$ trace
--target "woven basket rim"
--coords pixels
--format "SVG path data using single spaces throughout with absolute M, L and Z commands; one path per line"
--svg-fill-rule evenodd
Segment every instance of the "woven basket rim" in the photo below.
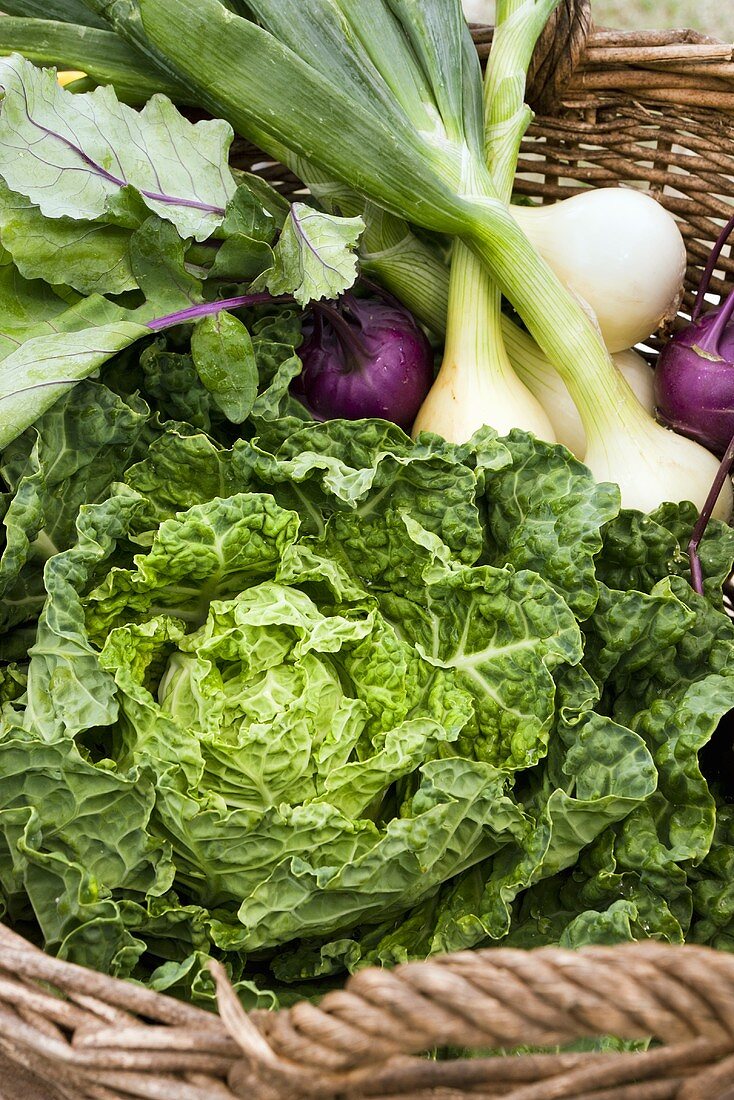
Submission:
M 734 956 L 708 948 L 647 942 L 570 950 L 548 947 L 527 951 L 497 947 L 441 956 L 388 970 L 366 969 L 349 978 L 344 990 L 326 995 L 318 1007 L 306 1002 L 276 1013 L 244 1013 L 219 964 L 211 965 L 218 985 L 220 1017 L 136 985 L 52 958 L 0 925 L 0 1054 L 32 1074 L 27 1090 L 44 1081 L 37 1099 L 155 1097 L 165 1100 L 332 1098 L 377 1096 L 438 1097 L 434 1089 L 451 1089 L 450 1098 L 474 1095 L 481 1085 L 504 1088 L 498 1095 L 523 1099 L 585 1095 L 592 1082 L 605 1084 L 603 1097 L 637 1098 L 664 1096 L 724 1098 L 734 1077 Z M 516 1045 L 549 1047 L 611 1033 L 628 1040 L 655 1038 L 659 1044 L 647 1053 L 502 1054 Z M 420 1053 L 444 1046 L 495 1052 L 492 1057 L 443 1062 L 427 1060 Z M 634 1091 L 645 1079 L 655 1083 L 655 1092 Z M 524 1092 L 534 1080 L 541 1091 Z

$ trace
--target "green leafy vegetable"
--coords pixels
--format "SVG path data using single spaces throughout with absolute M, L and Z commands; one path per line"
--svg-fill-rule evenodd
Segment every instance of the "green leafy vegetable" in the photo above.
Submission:
M 701 755 L 721 716 L 734 706 L 734 628 L 722 612 L 666 570 L 671 542 L 684 532 L 681 512 L 665 514 L 669 535 L 648 540 L 649 591 L 607 584 L 633 521 L 571 456 L 517 433 L 503 441 L 488 432 L 461 448 L 427 436 L 412 444 L 397 428 L 380 422 L 308 424 L 290 417 L 255 421 L 259 433 L 224 447 L 186 425 L 155 428 L 142 406 L 109 396 L 97 428 L 98 489 L 79 510 L 84 478 L 69 470 L 69 508 L 55 520 L 46 463 L 59 430 L 85 432 L 71 396 L 5 454 L 15 493 L 6 512 L 9 568 L 36 584 L 28 614 L 40 615 L 28 666 L 7 665 L 1 683 L 0 776 L 4 776 L 0 876 L 14 912 L 37 911 L 47 944 L 58 953 L 211 1003 L 203 969 L 212 952 L 224 958 L 247 1003 L 271 1005 L 314 992 L 347 969 L 496 941 L 520 944 L 612 942 L 649 935 L 725 943 L 730 920 L 714 914 L 707 883 L 720 881 L 728 857 L 718 796 L 703 777 Z M 248 323 L 256 360 L 267 347 L 275 364 L 298 329 L 271 307 Z M 54 775 L 72 792 L 67 815 L 36 821 L 30 795 Z M 144 357 L 161 361 L 159 380 L 173 377 L 177 355 L 205 395 L 186 342 L 176 351 L 150 346 Z M 131 846 L 121 840 L 122 820 L 87 812 L 99 790 L 124 805 Z M 97 900 L 71 903 L 63 918 L 44 912 L 50 897 L 88 898 L 93 874 Z M 39 581 L 38 563 L 45 535 L 59 539 Z M 151 879 L 141 837 L 160 855 Z M 726 543 L 725 530 L 711 534 L 710 561 Z M 110 482 L 114 462 L 128 466 L 124 485 Z M 85 843 L 95 844 L 95 864 L 85 865 Z M 571 540 L 576 558 L 567 564 L 560 551 Z
M 68 388 L 93 373 L 117 352 L 149 333 L 143 324 L 121 319 L 87 328 L 30 338 L 16 350 L 5 357 L 0 365 L 0 407 L 2 414 L 0 425 L 0 447 L 6 446 L 42 412 L 51 407 Z M 102 298 L 99 303 L 101 313 L 107 312 Z M 113 309 L 112 314 L 123 312 Z
M 134 189 L 149 209 L 173 223 L 181 235 L 204 240 L 222 223 L 227 203 L 236 188 L 227 164 L 227 151 L 233 135 L 227 124 L 216 120 L 191 124 L 162 96 L 155 96 L 140 113 L 120 103 L 110 89 L 103 88 L 79 98 L 59 87 L 53 71 L 37 69 L 17 54 L 0 62 L 0 83 L 5 91 L 0 119 L 0 172 L 9 188 L 36 203 L 47 218 L 69 217 L 93 220 L 110 212 L 127 210 L 127 189 Z
M 410 222 L 455 237 L 456 270 L 487 267 L 561 365 L 592 363 L 586 383 L 605 379 L 597 338 L 525 245 L 485 169 L 478 63 L 454 0 L 280 3 L 237 4 L 86 0 L 92 28 L 73 3 L 35 47 L 38 60 L 62 48 L 90 73 L 134 94 L 134 76 L 219 111 L 309 180 L 327 208 L 283 202 L 264 182 L 227 168 L 228 126 L 188 122 L 161 96 L 137 114 L 106 88 L 73 97 L 18 56 L 0 61 L 0 234 L 0 872 L 0 908 L 57 954 L 212 1006 L 208 958 L 223 958 L 243 1003 L 263 1008 L 322 993 L 348 970 L 480 944 L 607 943 L 647 937 L 733 946 L 731 753 L 721 720 L 734 706 L 734 627 L 721 608 L 721 587 L 734 557 L 732 530 L 715 523 L 704 541 L 705 598 L 691 593 L 685 547 L 697 515 L 689 504 L 666 504 L 649 515 L 620 510 L 620 493 L 563 450 L 517 430 L 502 438 L 487 427 L 459 445 L 424 432 L 414 441 L 384 420 L 315 422 L 289 392 L 299 365 L 303 304 L 343 292 L 357 277 L 356 248 L 436 258 L 448 242 L 411 236 Z M 499 191 L 506 190 L 510 152 L 497 143 Z M 208 51 L 193 73 L 192 48 L 206 32 Z M 8 20 L 7 36 L 26 34 L 25 20 Z M 503 66 L 514 60 L 505 19 Z M 322 123 L 343 113 L 343 135 Z
M 135 288 L 136 284 L 129 256 L 130 231 L 123 226 L 91 222 L 83 222 L 67 217 L 49 219 L 25 197 L 12 192 L 0 180 L 0 230 L 4 246 L 11 255 L 19 272 L 28 279 L 42 278 L 48 283 L 67 285 L 84 294 L 102 293 L 116 295 Z
M 46 560 L 76 542 L 76 520 L 80 506 L 100 500 L 131 459 L 141 456 L 149 440 L 148 409 L 142 400 L 131 397 L 124 402 L 98 383 L 85 382 L 76 390 L 66 393 L 36 424 L 4 451 L 0 471 L 9 488 L 4 518 L 5 538 L 0 561 L 0 593 L 2 600 L 0 623 L 4 628 L 37 616 L 46 597 L 41 577 Z
M 357 275 L 357 262 L 354 250 L 364 226 L 362 218 L 340 218 L 322 213 L 302 203 L 294 203 L 274 253 L 274 267 L 266 276 L 267 288 L 275 295 L 292 294 L 301 305 L 322 297 L 335 298 L 354 283 Z
M 191 342 L 193 360 L 198 374 L 205 387 L 212 395 L 216 405 L 232 423 L 242 423 L 250 413 L 257 395 L 258 381 L 257 365 L 251 337 L 246 327 L 235 317 L 226 312 L 199 321 L 194 331 Z

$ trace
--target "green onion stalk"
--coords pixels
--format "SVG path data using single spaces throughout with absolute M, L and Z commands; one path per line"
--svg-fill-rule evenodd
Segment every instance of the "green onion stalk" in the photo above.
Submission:
M 466 244 L 458 240 L 452 256 L 444 356 L 439 375 L 415 422 L 414 433 L 430 429 L 456 442 L 462 442 L 487 423 L 504 435 L 513 428 L 523 428 L 551 442 L 556 439 L 547 413 L 514 371 L 505 346 L 502 330 L 502 294 L 481 257 Z M 510 203 L 520 144 L 532 116 L 524 101 L 527 71 L 538 37 L 559 1 L 498 0 L 495 33 L 485 80 L 484 111 L 484 148 L 496 198 L 505 205 Z

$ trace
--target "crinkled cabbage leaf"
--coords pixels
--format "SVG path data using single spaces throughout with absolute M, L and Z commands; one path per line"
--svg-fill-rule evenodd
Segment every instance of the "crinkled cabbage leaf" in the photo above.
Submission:
M 4 453 L 4 574 L 9 600 L 5 638 L 29 634 L 27 652 L 9 648 L 0 672 L 0 884 L 10 920 L 35 923 L 50 951 L 210 1005 L 213 993 L 205 962 L 213 954 L 224 959 L 244 1004 L 265 1007 L 321 993 L 347 970 L 481 944 L 603 943 L 648 937 L 730 944 L 733 917 L 725 886 L 734 848 L 725 781 L 710 781 L 704 761 L 721 718 L 734 707 L 734 628 L 721 608 L 720 586 L 733 551 L 731 531 L 716 525 L 703 547 L 707 597 L 692 594 L 683 549 L 695 516 L 686 506 L 663 508 L 650 518 L 620 511 L 615 488 L 598 484 L 568 453 L 516 432 L 504 440 L 486 430 L 462 447 L 424 435 L 415 443 L 384 421 L 309 423 L 268 392 L 295 353 L 287 320 L 264 316 L 251 325 L 261 387 L 242 437 L 229 443 L 212 435 L 216 412 L 186 353 L 152 342 L 131 377 L 155 380 L 162 411 L 177 413 L 173 369 L 200 400 L 203 430 L 162 419 L 111 375 L 120 393 L 86 382 Z M 94 417 L 79 416 L 83 395 L 96 397 Z

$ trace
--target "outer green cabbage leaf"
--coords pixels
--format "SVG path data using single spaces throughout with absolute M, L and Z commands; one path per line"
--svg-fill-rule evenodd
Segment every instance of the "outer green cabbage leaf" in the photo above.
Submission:
M 101 384 L 86 381 L 71 393 L 67 393 L 37 422 L 3 452 L 0 471 L 9 486 L 8 505 L 3 521 L 5 533 L 0 560 L 0 626 L 5 627 L 36 617 L 46 596 L 41 577 L 46 559 L 73 544 L 76 537 L 75 522 L 80 506 L 100 500 L 132 458 L 142 455 L 152 432 L 148 430 L 149 409 L 139 398 L 119 399 Z
M 659 582 L 649 597 L 638 597 L 648 601 L 647 620 L 653 626 L 653 604 L 667 600 L 678 619 L 674 622 L 671 614 L 667 647 L 665 635 L 639 637 L 639 627 L 618 620 L 619 595 L 610 593 L 608 608 L 598 610 L 597 628 L 605 639 L 604 662 L 611 663 L 613 653 L 618 654 L 613 671 L 608 675 L 603 698 L 615 718 L 638 732 L 646 741 L 658 768 L 658 792 L 620 827 L 615 847 L 617 864 L 634 872 L 674 908 L 685 930 L 691 918 L 691 900 L 686 874 L 706 857 L 713 839 L 716 817 L 714 799 L 700 769 L 698 755 L 711 738 L 720 720 L 734 707 L 734 625 L 723 613 L 714 610 L 679 577 Z M 636 624 L 645 620 L 638 609 Z
M 255 487 L 249 477 L 241 475 L 232 462 L 233 453 L 216 444 L 209 435 L 198 433 L 186 436 L 176 431 L 170 430 L 153 441 L 146 457 L 127 471 L 125 478 L 128 485 L 140 494 L 142 500 L 141 519 L 142 528 L 153 531 L 165 520 L 174 517 L 176 513 L 219 497 L 228 497 Z M 156 368 L 156 377 L 161 379 L 161 389 L 168 370 L 174 372 L 177 365 L 172 355 L 164 354 L 154 345 L 149 351 L 152 357 L 154 351 L 161 362 Z M 190 380 L 188 372 L 183 377 Z
M 716 936 L 710 898 L 722 896 L 722 924 L 726 925 L 726 902 L 718 877 L 728 858 L 726 843 L 728 814 L 725 808 L 716 841 L 715 823 L 719 814 L 698 760 L 722 717 L 734 707 L 734 678 L 731 671 L 732 623 L 674 577 L 654 587 L 651 595 L 605 591 L 587 630 L 598 630 L 605 643 L 600 656 L 609 673 L 601 705 L 643 739 L 654 763 L 657 780 L 654 791 L 618 824 L 606 830 L 582 852 L 572 872 L 568 872 L 528 890 L 509 941 L 527 946 L 560 939 L 572 945 L 648 936 L 681 943 L 690 933 L 702 939 Z M 553 891 L 560 902 L 548 903 Z
M 258 438 L 237 441 L 230 451 L 214 447 L 203 440 L 183 439 L 170 435 L 155 446 L 150 459 L 128 473 L 129 484 L 141 487 L 158 522 L 182 507 L 209 499 L 217 486 L 220 493 L 228 486 L 270 493 L 284 507 L 298 511 L 304 533 L 320 536 L 329 556 L 376 589 L 423 587 L 414 557 L 416 547 L 407 534 L 405 515 L 439 538 L 459 561 L 472 565 L 482 552 L 483 535 L 476 493 L 482 474 L 461 460 L 467 452 L 437 440 L 415 447 L 398 427 L 382 421 L 359 422 L 357 429 L 345 421 L 303 424 L 292 419 L 263 423 Z M 491 448 L 495 463 L 508 458 L 504 445 L 493 439 Z M 252 340 L 258 357 L 262 357 L 261 328 Z M 270 343 L 281 354 L 285 345 Z M 286 425 L 285 438 L 275 435 Z
M 687 548 L 697 517 L 696 509 L 691 503 L 666 504 L 649 515 L 624 510 L 604 531 L 604 547 L 597 561 L 598 578 L 613 589 L 624 590 L 632 588 L 649 593 L 657 582 L 672 574 L 690 578 Z M 731 572 L 734 559 L 734 528 L 712 519 L 700 549 L 700 554 L 707 593 L 715 607 L 721 608 L 721 585 Z
M 424 587 L 414 558 L 415 547 L 406 534 L 405 516 L 442 540 L 457 559 L 472 565 L 482 553 L 483 535 L 476 495 L 481 475 L 463 460 L 469 452 L 429 436 L 414 446 L 397 426 L 381 421 L 350 422 L 334 421 L 292 429 L 284 440 L 272 439 L 273 431 L 264 430 L 252 444 L 235 447 L 233 462 L 244 474 L 277 496 L 286 492 L 289 506 L 298 508 L 312 532 L 321 535 L 330 555 L 377 590 L 420 591 Z M 503 445 L 495 438 L 486 444 L 486 463 L 501 464 L 510 459 Z
M 512 464 L 488 476 L 485 500 L 491 559 L 496 562 L 537 571 L 557 588 L 580 619 L 585 619 L 594 609 L 598 595 L 595 559 L 602 547 L 602 529 L 619 513 L 619 489 L 614 485 L 597 483 L 587 468 L 561 448 L 540 442 L 520 431 L 513 431 L 504 443 L 512 457 Z
M 695 941 L 730 951 L 734 950 L 734 807 L 722 804 L 717 811 L 717 825 L 712 846 L 705 860 L 691 874 L 694 909 L 694 921 L 691 938 Z
M 116 718 L 117 710 L 113 680 L 99 665 L 98 657 L 87 636 L 80 592 L 114 551 L 118 540 L 125 537 L 141 500 L 138 495 L 128 491 L 117 494 L 102 504 L 82 507 L 77 520 L 77 541 L 73 547 L 49 559 L 45 569 L 44 579 L 48 597 L 39 621 L 36 639 L 30 654 L 32 672 L 23 722 L 25 727 L 46 741 L 53 741 L 62 736 L 72 736 L 98 726 L 107 726 Z
M 212 600 L 234 596 L 250 585 L 272 576 L 287 546 L 295 540 L 299 517 L 280 508 L 266 497 L 252 499 L 248 494 L 210 501 L 162 524 L 157 532 L 149 552 L 138 556 L 135 570 L 111 569 L 103 583 L 87 597 L 87 624 L 91 637 L 102 642 L 111 628 L 129 621 L 140 621 L 148 617 L 151 609 L 198 626 L 206 620 Z
M 154 799 L 152 784 L 136 774 L 123 775 L 105 767 L 96 767 L 84 759 L 71 740 L 48 745 L 29 732 L 10 727 L 0 741 L 0 825 L 4 839 L 0 849 L 0 881 L 12 907 L 18 909 L 30 902 L 46 941 L 63 955 L 106 969 L 116 969 L 123 964 L 113 962 L 120 953 L 132 951 L 136 959 L 146 946 L 127 932 L 120 911 L 120 897 L 143 899 L 163 894 L 171 885 L 173 870 L 168 847 L 150 833 L 149 822 Z M 92 924 L 96 932 L 85 933 Z
M 612 824 L 625 818 L 654 793 L 657 777 L 651 756 L 640 736 L 593 712 L 599 694 L 581 668 L 566 670 L 559 685 L 560 720 L 545 768 L 529 773 L 529 786 L 522 804 L 528 818 L 525 830 L 493 858 L 444 888 L 430 920 L 424 923 L 423 939 L 425 952 L 455 950 L 506 937 L 514 926 L 514 903 L 538 883 L 554 879 L 577 862 L 580 854 Z M 399 944 L 406 953 L 411 945 L 400 928 L 374 948 L 373 960 L 384 962 Z M 558 935 L 575 913 L 565 914 Z M 550 921 L 551 909 L 545 916 Z
M 162 418 L 185 422 L 191 429 L 208 433 L 212 437 L 217 437 L 221 423 L 211 395 L 202 383 L 190 353 L 172 350 L 164 338 L 160 337 L 143 349 L 138 358 L 139 378 L 138 384 L 145 392 L 146 398 Z M 125 376 L 121 379 L 111 379 L 114 385 L 126 393 L 131 390 L 131 379 Z

